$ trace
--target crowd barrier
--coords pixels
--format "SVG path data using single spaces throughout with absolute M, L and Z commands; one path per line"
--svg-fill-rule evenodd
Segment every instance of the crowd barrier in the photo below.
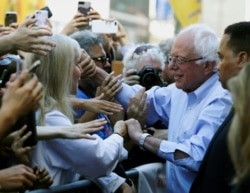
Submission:
M 30 191 L 27 192 L 30 193 L 89 193 L 98 192 L 98 189 L 94 183 L 89 180 L 83 179 L 85 180 L 80 180 L 72 183 L 58 186 L 54 186 L 50 188 L 46 189 L 38 189 Z M 130 179 L 134 182 L 135 187 L 137 190 L 138 176 L 138 171 L 135 169 L 131 169 L 127 171 L 126 172 L 126 173 Z

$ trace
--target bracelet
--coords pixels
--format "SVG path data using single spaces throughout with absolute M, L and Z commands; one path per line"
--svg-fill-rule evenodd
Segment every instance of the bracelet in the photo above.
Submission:
M 143 133 L 140 138 L 139 143 L 139 148 L 142 150 L 146 150 L 144 148 L 144 144 L 147 137 L 152 136 L 151 134 L 147 133 Z

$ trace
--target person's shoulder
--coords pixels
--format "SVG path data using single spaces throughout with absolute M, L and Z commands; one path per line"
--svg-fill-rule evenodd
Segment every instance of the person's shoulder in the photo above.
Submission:
M 68 117 L 58 110 L 56 109 L 55 109 L 51 111 L 46 113 L 45 117 L 46 125 L 50 125 L 53 126 L 51 125 L 57 126 L 62 125 L 66 126 L 67 125 L 72 125 L 72 124 Z

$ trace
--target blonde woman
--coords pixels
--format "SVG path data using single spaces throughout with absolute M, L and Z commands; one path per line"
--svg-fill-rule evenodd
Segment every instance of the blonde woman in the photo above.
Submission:
M 54 181 L 53 186 L 69 183 L 78 180 L 80 175 L 92 179 L 102 176 L 106 176 L 94 181 L 99 185 L 103 185 L 103 192 L 114 191 L 123 184 L 125 180 L 111 172 L 119 161 L 126 158 L 127 153 L 123 146 L 123 137 L 126 133 L 125 123 L 121 122 L 114 127 L 116 133 L 104 140 L 97 136 L 95 140 L 83 139 L 77 139 L 73 140 L 67 139 L 56 139 L 40 141 L 37 144 L 32 155 L 32 166 L 39 165 L 44 166 L 50 173 Z M 78 81 L 81 74 L 80 62 L 84 60 L 82 56 L 83 52 L 76 41 L 64 35 L 54 35 L 48 38 L 57 45 L 47 56 L 41 56 L 34 54 L 28 54 L 25 63 L 27 69 L 37 60 L 41 60 L 41 65 L 34 71 L 38 78 L 43 85 L 43 97 L 40 103 L 40 107 L 37 113 L 37 121 L 40 126 L 65 126 L 73 124 L 73 110 L 70 102 L 68 98 L 70 94 L 75 93 L 78 86 Z
M 249 88 L 250 82 L 250 63 L 247 63 L 244 67 L 240 72 L 239 75 L 229 80 L 228 84 L 229 88 L 233 95 L 234 102 L 235 114 L 230 129 L 228 138 L 229 142 L 229 148 L 234 167 L 236 172 L 233 181 L 234 189 L 233 187 L 232 193 L 243 193 L 250 192 L 250 132 L 250 120 L 249 122 L 250 114 L 250 92 Z

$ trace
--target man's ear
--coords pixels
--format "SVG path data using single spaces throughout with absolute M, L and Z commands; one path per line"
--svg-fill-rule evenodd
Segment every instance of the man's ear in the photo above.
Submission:
M 237 54 L 238 61 L 237 62 L 237 66 L 240 68 L 242 68 L 249 59 L 249 55 L 246 53 L 248 52 L 242 51 Z
M 207 61 L 205 64 L 204 68 L 204 72 L 206 75 L 209 74 L 214 71 L 215 65 L 216 67 L 216 62 L 214 61 Z

